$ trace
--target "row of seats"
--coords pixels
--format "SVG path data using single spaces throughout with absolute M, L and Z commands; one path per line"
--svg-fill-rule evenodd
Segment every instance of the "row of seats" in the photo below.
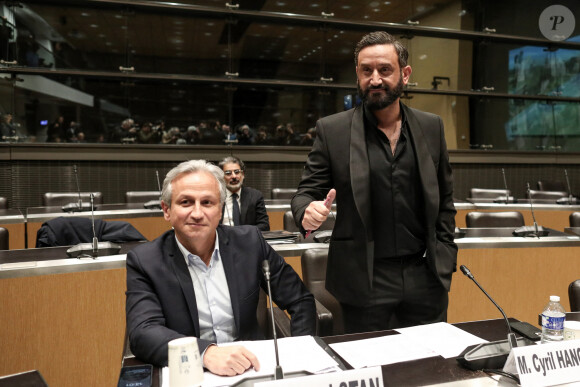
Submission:
M 507 196 L 512 196 L 510 190 L 500 189 L 493 189 L 471 188 L 470 191 L 470 199 L 492 199 L 501 198 Z M 568 192 L 565 190 L 560 191 L 530 190 L 527 198 L 536 199 L 557 200 L 563 197 L 568 197 Z
M 466 225 L 468 228 L 511 227 L 520 227 L 525 225 L 524 217 L 520 212 L 516 211 L 488 212 L 482 212 L 474 211 L 466 214 Z M 569 217 L 570 227 L 580 227 L 580 212 L 573 212 Z
M 72 202 L 76 202 L 79 198 L 79 193 L 71 192 L 48 192 L 43 195 L 42 200 L 43 206 L 62 206 Z M 135 204 L 144 203 L 153 200 L 158 200 L 160 197 L 160 191 L 127 191 L 125 194 L 125 203 Z M 296 192 L 296 188 L 273 188 L 271 194 L 273 199 L 291 199 Z M 97 205 L 103 204 L 103 196 L 101 192 L 81 192 L 80 195 L 82 201 L 89 202 L 92 193 L 94 196 L 94 203 Z M 4 197 L 0 197 L 0 209 L 7 209 L 7 199 Z

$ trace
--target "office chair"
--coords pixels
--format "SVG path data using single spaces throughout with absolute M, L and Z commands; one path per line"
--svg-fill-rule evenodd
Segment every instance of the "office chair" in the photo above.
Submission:
M 567 191 L 548 191 L 530 190 L 529 193 L 528 198 L 546 200 L 554 200 L 554 202 L 557 200 L 561 198 L 566 198 L 569 196 Z
M 74 217 L 59 217 L 43 223 L 37 233 L 36 248 L 45 247 L 66 246 L 92 242 L 93 236 L 92 222 L 90 218 Z M 118 243 L 122 242 L 147 240 L 134 226 L 127 222 L 123 221 L 106 221 L 99 219 L 95 219 L 95 234 L 99 241 L 105 241 Z
M 537 182 L 537 186 L 538 190 L 543 191 L 562 191 L 567 192 L 567 188 L 565 183 L 560 181 L 550 180 L 540 180 Z
M 4 197 L 0 197 L 0 209 L 6 209 L 8 208 L 7 199 Z
M 161 192 L 157 191 L 127 191 L 125 195 L 126 203 L 133 203 L 140 204 L 145 203 L 149 201 L 155 200 L 160 201 Z
M 273 188 L 271 192 L 271 195 L 272 199 L 290 199 L 293 197 L 297 190 L 297 188 Z
M 570 227 L 580 227 L 580 212 L 572 212 L 569 217 Z
M 70 203 L 77 203 L 79 198 L 79 193 L 70 192 L 62 193 L 48 192 L 43 195 L 43 206 L 62 206 L 66 205 Z M 98 205 L 102 204 L 102 192 L 94 192 L 94 204 Z M 81 198 L 84 203 L 90 203 L 90 198 L 91 192 L 81 192 Z
M 8 229 L 4 228 L 5 227 L 0 227 L 0 250 L 9 250 L 9 233 Z
M 520 227 L 526 225 L 522 214 L 516 211 L 496 212 L 480 212 L 474 211 L 466 214 L 466 224 L 468 228 L 487 228 L 510 227 Z
M 308 249 L 302 253 L 301 258 L 303 281 L 307 288 L 314 296 L 317 302 L 317 310 L 319 310 L 318 302 L 328 310 L 328 315 L 321 315 L 319 312 L 318 321 L 318 336 L 340 335 L 344 333 L 344 329 L 341 305 L 328 291 L 325 287 L 328 253 L 328 249 Z
M 578 279 L 570 283 L 568 290 L 569 300 L 570 304 L 571 312 L 580 312 L 580 279 Z
M 499 197 L 506 197 L 506 189 L 494 189 L 474 188 L 470 188 L 470 198 L 489 199 L 495 199 Z M 508 196 L 511 196 L 511 192 L 509 189 L 507 192 Z

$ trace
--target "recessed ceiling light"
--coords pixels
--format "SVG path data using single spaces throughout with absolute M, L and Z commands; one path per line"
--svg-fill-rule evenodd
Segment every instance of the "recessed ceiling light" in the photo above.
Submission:
M 351 9 L 351 6 L 349 5 L 345 5 L 341 6 L 341 8 L 347 10 L 347 9 Z
M 90 14 L 86 12 L 82 12 L 81 15 L 82 16 L 86 17 L 90 16 Z
M 91 24 L 90 27 L 93 28 L 97 28 L 100 27 L 96 24 Z
M 313 3 L 309 5 L 311 6 L 309 7 L 316 8 L 320 6 L 318 3 Z
M 207 36 L 212 36 L 212 33 L 210 32 L 205 32 L 204 35 Z
M 117 19 L 122 19 L 124 16 L 120 14 L 116 14 L 113 16 Z
M 105 45 L 107 46 L 111 46 L 114 44 L 111 42 L 106 42 Z
M 368 4 L 370 6 L 368 7 L 374 8 L 378 7 L 380 3 L 378 1 L 374 1 Z
M 213 26 L 216 24 L 213 22 L 207 22 L 206 25 L 209 26 Z
M 389 5 L 392 3 L 389 1 L 384 1 L 383 5 L 384 4 L 385 5 Z
M 286 4 L 287 3 L 283 2 L 280 1 L 276 3 L 276 5 L 282 7 L 286 5 Z

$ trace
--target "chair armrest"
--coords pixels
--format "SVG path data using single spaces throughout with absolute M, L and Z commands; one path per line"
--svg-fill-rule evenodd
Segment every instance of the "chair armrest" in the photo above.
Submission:
M 315 299 L 317 318 L 317 336 L 323 337 L 324 336 L 329 336 L 333 335 L 333 316 L 331 312 L 322 304 L 317 300 Z
M 275 325 L 276 333 L 277 337 L 291 337 L 291 330 L 290 319 L 286 313 L 278 307 L 274 307 L 273 312 L 275 321 Z M 271 327 L 272 322 L 271 321 L 271 316 L 269 312 L 268 317 L 269 326 Z

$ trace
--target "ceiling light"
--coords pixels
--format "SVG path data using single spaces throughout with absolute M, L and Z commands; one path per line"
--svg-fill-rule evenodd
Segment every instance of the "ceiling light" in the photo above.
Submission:
M 90 14 L 86 12 L 82 12 L 81 15 L 82 16 L 86 17 L 90 16 Z
M 370 6 L 368 7 L 374 8 L 378 7 L 380 3 L 378 1 L 374 1 L 368 4 Z
M 351 6 L 349 5 L 345 5 L 341 6 L 341 8 L 347 10 L 347 9 L 351 9 Z
M 384 1 L 383 5 L 384 4 L 385 5 L 389 5 L 392 3 L 389 1 Z
M 116 14 L 113 16 L 117 19 L 121 19 L 125 17 L 124 16 L 120 14 Z
M 97 28 L 100 27 L 96 24 L 91 24 L 90 27 L 93 28 Z

